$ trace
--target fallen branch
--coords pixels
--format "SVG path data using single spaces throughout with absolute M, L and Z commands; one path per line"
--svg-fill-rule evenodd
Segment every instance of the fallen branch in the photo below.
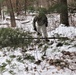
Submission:
M 47 39 L 59 39 L 70 40 L 68 37 L 48 37 Z M 34 37 L 32 38 L 23 38 L 26 39 L 45 39 L 47 38 L 40 37 L 42 38 Z
M 0 23 L 0 25 L 9 25 L 9 23 Z
M 21 23 L 23 24 L 28 23 L 32 20 Z

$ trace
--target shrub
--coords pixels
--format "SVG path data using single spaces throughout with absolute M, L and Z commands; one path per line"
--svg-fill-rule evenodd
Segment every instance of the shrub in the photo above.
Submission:
M 28 38 L 32 38 L 32 36 L 28 33 L 30 32 L 25 32 L 19 29 L 5 28 L 1 28 L 0 31 L 0 47 L 6 47 L 10 46 L 13 47 L 17 47 L 26 46 L 27 48 L 28 44 L 29 46 L 32 41 L 32 39 L 25 39 Z
M 42 7 L 39 7 L 38 10 L 40 13 L 44 13 L 47 14 L 47 9 Z
M 32 12 L 32 14 L 35 10 L 36 9 L 32 6 L 31 6 L 27 8 L 29 11 L 30 12 Z

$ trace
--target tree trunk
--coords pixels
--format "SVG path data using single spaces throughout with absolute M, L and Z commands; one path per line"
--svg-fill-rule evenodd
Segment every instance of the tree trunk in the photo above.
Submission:
M 19 14 L 19 0 L 16 0 L 16 11 L 18 17 Z
M 11 26 L 12 27 L 16 27 L 16 25 L 14 13 L 11 0 L 6 0 L 7 4 L 8 10 L 10 14 Z
M 26 14 L 27 5 L 25 4 L 27 4 L 27 0 L 24 0 L 24 6 L 25 16 Z
M 51 7 L 50 6 L 50 0 L 46 0 L 47 4 L 47 8 Z
M 68 15 L 67 2 L 67 0 L 60 0 L 61 5 L 60 18 L 60 22 L 63 24 L 65 24 L 65 26 L 69 26 Z
M 0 4 L 0 16 L 1 14 L 1 2 Z
M 35 10 L 38 11 L 39 5 L 39 4 L 38 0 L 36 0 L 35 3 L 36 5 Z

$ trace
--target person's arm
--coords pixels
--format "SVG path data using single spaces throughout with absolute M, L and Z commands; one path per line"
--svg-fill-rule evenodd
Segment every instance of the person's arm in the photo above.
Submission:
M 46 19 L 45 24 L 47 28 L 48 25 L 48 20 L 46 16 Z
M 35 17 L 33 21 L 33 26 L 35 31 L 37 31 L 36 26 L 37 17 Z

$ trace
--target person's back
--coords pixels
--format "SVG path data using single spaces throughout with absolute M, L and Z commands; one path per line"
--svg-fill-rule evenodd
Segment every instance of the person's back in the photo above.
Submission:
M 45 14 L 39 13 L 34 19 L 33 21 L 34 25 L 36 21 L 37 22 L 39 26 L 45 25 L 46 27 L 48 22 L 47 19 L 47 18 Z

